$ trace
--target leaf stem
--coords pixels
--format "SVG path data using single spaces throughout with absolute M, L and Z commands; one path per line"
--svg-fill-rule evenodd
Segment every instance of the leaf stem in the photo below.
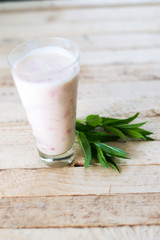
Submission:
M 86 123 L 86 121 L 81 119 L 76 119 L 76 122 L 81 122 Z

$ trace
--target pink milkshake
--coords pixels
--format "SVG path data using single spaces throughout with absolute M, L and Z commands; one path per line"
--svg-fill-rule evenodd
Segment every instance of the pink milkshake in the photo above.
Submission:
M 74 157 L 74 152 L 73 147 L 75 136 L 76 103 L 79 68 L 79 64 L 78 60 L 79 56 L 79 48 L 76 56 L 74 51 L 66 48 L 67 44 L 75 44 L 65 39 L 56 39 L 56 41 L 60 40 L 60 42 L 65 41 L 66 45 L 64 48 L 62 44 L 48 44 L 35 47 L 28 51 L 15 61 L 12 70 L 12 74 L 22 102 L 26 111 L 27 117 L 32 129 L 40 156 L 43 161 L 49 165 L 52 165 L 56 162 L 71 162 Z

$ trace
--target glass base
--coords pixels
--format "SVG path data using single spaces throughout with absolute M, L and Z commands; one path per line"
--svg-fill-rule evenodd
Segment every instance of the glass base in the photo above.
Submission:
M 45 164 L 50 167 L 64 167 L 71 164 L 71 163 L 74 159 L 75 155 L 75 151 L 73 146 L 70 150 L 62 154 L 56 155 L 47 155 L 43 153 L 38 150 L 41 161 Z

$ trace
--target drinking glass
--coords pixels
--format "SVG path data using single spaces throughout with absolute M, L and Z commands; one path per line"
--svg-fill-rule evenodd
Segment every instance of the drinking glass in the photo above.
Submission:
M 74 148 L 75 134 L 76 109 L 78 80 L 79 76 L 79 65 L 80 49 L 78 45 L 69 39 L 59 38 L 46 38 L 48 39 L 43 39 L 28 41 L 21 44 L 14 48 L 10 53 L 8 57 L 8 61 L 14 81 L 18 91 L 34 136 L 40 158 L 44 163 L 51 167 L 58 166 L 62 166 L 70 164 L 74 158 L 75 152 Z M 22 63 L 26 59 L 31 58 L 31 54 L 42 49 L 48 52 L 50 58 L 52 58 L 55 50 L 63 60 L 63 56 L 61 56 L 61 50 L 66 51 L 72 57 L 69 64 L 63 66 L 59 66 L 55 63 L 48 66 L 43 62 L 43 58 L 40 62 L 34 62 L 34 60 L 30 59 L 31 66 L 24 68 Z M 39 67 L 39 71 L 36 70 L 37 66 Z M 38 53 L 35 57 L 38 58 Z

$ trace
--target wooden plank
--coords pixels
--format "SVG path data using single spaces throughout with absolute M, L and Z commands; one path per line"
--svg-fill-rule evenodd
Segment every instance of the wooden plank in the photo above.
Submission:
M 78 110 L 77 113 L 78 118 L 88 115 L 90 113 L 97 113 L 106 116 L 111 116 L 115 115 L 122 116 L 128 113 L 131 114 L 133 110 L 137 112 L 141 112 L 143 116 L 150 115 L 159 115 L 159 100 L 160 102 L 159 94 L 159 90 L 160 82 L 156 81 L 152 81 L 148 82 L 142 82 L 128 83 L 120 83 L 106 84 L 102 86 L 100 82 L 98 88 L 98 83 L 94 83 L 90 84 L 91 83 L 86 82 L 86 84 L 81 84 L 79 87 Z M 93 97 L 94 99 L 94 105 L 93 102 Z
M 124 38 L 124 34 L 120 34 L 104 35 L 106 34 L 98 35 L 92 35 L 88 33 L 88 34 L 83 36 L 81 35 L 75 36 L 71 34 L 70 33 L 70 38 L 76 42 L 81 46 L 82 54 L 86 51 L 113 50 L 117 50 L 142 49 L 146 49 L 156 48 L 154 47 L 159 48 L 160 46 L 160 34 L 158 33 L 154 34 L 126 34 Z M 0 47 L 1 45 L 0 53 L 3 54 L 8 54 L 9 50 L 13 48 L 17 45 L 25 40 L 18 38 L 4 38 L 0 39 Z
M 112 169 L 105 169 L 98 165 L 92 166 L 86 169 L 82 167 L 77 168 L 69 167 L 60 168 L 26 169 L 6 169 L 0 171 L 0 195 L 2 198 L 9 197 L 27 197 L 54 196 L 59 196 L 64 195 L 68 196 L 75 195 L 111 195 L 135 193 L 156 193 L 158 194 L 160 190 L 160 178 L 159 174 L 160 170 L 160 163 L 157 157 L 158 165 L 153 165 L 148 161 L 149 157 L 146 152 L 146 163 L 144 164 L 142 157 L 138 160 L 143 164 L 138 166 L 128 165 L 120 166 L 121 174 L 117 173 Z M 129 160 L 133 162 L 135 160 Z M 153 156 L 154 154 L 152 150 Z
M 120 0 L 122 1 L 114 0 L 107 0 L 109 1 L 102 0 L 96 1 L 98 0 L 90 0 L 84 1 L 86 0 L 77 1 L 73 0 L 67 1 L 64 0 L 58 1 L 53 0 L 55 1 L 35 1 L 29 2 L 30 1 L 25 2 L 11 3 L 2 2 L 0 6 L 0 10 L 1 12 L 5 12 L 12 11 L 10 12 L 17 11 L 27 11 L 32 10 L 32 11 L 44 9 L 42 10 L 48 10 L 52 8 L 78 8 L 96 8 L 101 6 L 106 7 L 114 7 L 133 6 L 143 6 L 147 5 L 148 6 L 159 5 L 159 0 L 154 1 L 152 0 Z
M 89 114 L 99 114 L 105 116 L 120 117 L 130 115 L 135 113 L 136 112 L 140 112 L 144 117 L 147 116 L 159 116 L 160 114 L 159 108 L 158 106 L 160 102 L 159 96 L 147 98 L 146 96 L 138 96 L 134 98 L 134 96 L 129 98 L 125 97 L 117 97 L 113 95 L 110 99 L 108 95 L 108 97 L 100 98 L 102 99 L 95 98 L 94 103 L 93 105 L 93 100 L 89 99 L 90 98 L 82 99 L 78 101 L 78 106 L 77 117 L 80 118 Z M 7 111 L 4 115 L 4 112 L 2 116 L 3 121 L 7 116 L 12 117 L 10 116 L 14 114 L 7 114 Z M 14 105 L 8 104 L 4 104 L 4 107 L 9 108 L 7 107 L 11 107 Z M 14 116 L 15 120 L 16 116 Z
M 31 129 L 28 122 L 20 121 L 19 122 L 15 121 L 10 122 L 4 121 L 6 122 L 0 122 L 0 145 L 15 145 L 15 140 L 18 145 L 33 144 L 34 144 L 32 134 Z M 147 123 L 143 128 L 147 130 L 152 131 L 153 133 L 152 137 L 156 140 L 160 140 L 160 131 L 159 133 L 160 125 L 160 117 L 141 118 L 139 117 L 135 123 L 138 122 L 143 122 L 147 120 L 148 121 Z M 119 143 L 121 145 L 123 146 L 123 143 Z
M 0 228 L 32 228 L 61 227 L 96 227 L 100 226 L 102 227 L 111 226 L 136 225 L 147 224 L 148 225 L 160 223 L 160 211 L 159 209 L 160 193 L 141 194 L 123 194 L 107 196 L 67 196 L 23 198 L 5 198 L 0 200 Z
M 114 82 L 127 82 L 144 81 L 148 81 L 159 80 L 160 78 L 159 63 L 146 63 L 144 64 L 128 64 L 110 65 L 106 64 L 102 65 L 81 65 L 80 78 L 80 84 L 87 83 L 85 82 L 90 82 L 91 84 L 94 82 L 101 82 L 101 84 L 108 84 L 109 82 L 113 83 Z M 9 69 L 8 68 L 4 68 L 0 70 L 0 86 L 3 87 L 9 87 L 14 86 L 13 78 L 12 77 Z
M 160 81 L 144 81 L 131 83 L 129 82 L 118 83 L 114 82 L 114 83 L 103 84 L 103 89 L 101 82 L 96 81 L 91 84 L 87 82 L 79 85 L 78 106 L 77 113 L 77 117 L 80 118 L 92 113 L 96 113 L 100 114 L 104 116 L 113 116 L 120 117 L 130 115 L 136 112 L 141 112 L 141 116 L 145 117 L 148 116 L 157 116 L 160 114 L 159 110 L 160 100 L 159 93 Z M 0 121 L 26 121 L 26 116 L 23 108 L 20 102 L 16 89 L 12 87 L 4 87 L 0 89 L 0 102 L 1 100 L 0 108 Z M 93 102 L 93 97 L 94 99 L 94 105 Z
M 35 24 L 50 23 L 54 22 L 58 22 L 69 23 L 75 21 L 75 23 L 97 22 L 108 21 L 131 21 L 135 20 L 135 13 L 137 20 L 144 21 L 154 19 L 152 20 L 158 21 L 159 17 L 158 13 L 160 9 L 160 6 L 156 5 L 157 6 L 147 6 L 129 7 L 113 8 L 115 9 L 109 8 L 100 7 L 94 8 L 90 8 L 88 13 L 88 8 L 82 8 L 72 9 L 63 9 L 65 10 L 55 9 L 46 11 L 42 11 L 18 12 L 18 15 L 16 12 L 4 13 L 6 14 L 1 13 L 1 26 L 5 25 L 10 27 L 10 24 L 14 24 L 16 26 L 25 26 L 31 24 L 33 19 L 35 19 L 34 25 Z
M 160 63 L 160 48 L 153 48 L 151 49 L 146 49 L 148 50 L 143 49 L 129 50 L 119 50 L 115 51 L 110 50 L 92 51 L 84 51 L 81 57 L 81 64 L 84 65 L 91 65 L 116 64 L 132 64 L 151 63 Z M 1 68 L 7 68 L 8 66 L 8 62 L 3 60 L 6 59 L 6 54 L 2 54 L 1 56 L 0 54 L 0 60 Z
M 0 144 L 0 169 L 19 168 L 45 168 L 46 166 L 42 164 L 40 160 L 39 159 L 35 144 L 33 141 L 33 138 L 31 134 L 30 139 L 31 139 L 30 143 L 24 144 L 19 144 L 21 138 L 17 133 L 17 135 L 14 139 L 14 143 L 10 144 Z M 160 163 L 159 160 L 160 151 L 159 148 L 159 142 L 131 142 L 127 143 L 122 143 L 124 144 L 118 143 L 108 143 L 111 145 L 121 148 L 127 152 L 130 157 L 131 157 L 132 161 L 127 160 L 126 164 L 129 165 L 155 165 Z M 76 150 L 76 156 L 75 161 L 72 165 L 78 164 L 83 165 L 84 161 L 84 157 L 82 152 L 77 142 L 76 146 L 75 144 Z M 123 161 L 118 164 L 125 165 Z M 23 141 L 25 141 L 25 134 L 23 137 Z M 147 151 L 149 147 L 150 151 Z M 10 152 L 10 157 L 9 155 Z
M 101 84 L 102 83 L 97 81 L 92 83 L 88 82 L 81 84 L 79 84 L 79 100 L 81 100 L 92 99 L 93 97 L 97 100 L 108 98 L 113 98 L 117 96 L 117 98 L 124 98 L 122 99 L 128 98 L 128 100 L 131 96 L 132 100 L 134 98 L 143 97 L 141 96 L 148 98 L 157 97 L 155 96 L 159 97 L 159 92 L 160 82 L 158 81 L 150 81 L 148 82 L 144 81 L 131 83 L 129 82 L 113 83 L 109 83 L 102 86 Z M 5 89 L 2 90 L 5 91 Z M 158 105 L 158 103 L 155 104 Z
M 160 26 L 157 21 L 153 20 L 155 19 L 149 19 L 151 20 L 142 21 L 138 20 L 130 21 L 113 21 L 105 22 L 104 24 L 103 20 L 101 23 L 97 22 L 90 22 L 86 24 L 80 22 L 76 23 L 72 22 L 67 23 L 61 23 L 53 22 L 49 24 L 38 24 L 32 25 L 32 28 L 30 28 L 30 24 L 25 26 L 25 31 L 22 30 L 24 29 L 23 25 L 22 27 L 17 25 L 13 27 L 15 28 L 11 27 L 13 26 L 1 27 L 1 36 L 3 36 L 3 38 L 10 39 L 14 36 L 22 41 L 26 40 L 30 40 L 36 38 L 51 37 L 65 37 L 70 38 L 70 36 L 84 35 L 85 36 L 89 34 L 115 34 L 119 34 L 140 33 L 158 33 L 160 30 Z M 23 35 L 20 33 L 23 31 Z
M 131 34 L 122 34 L 104 35 L 106 34 L 98 35 L 92 35 L 88 34 L 85 36 L 81 36 L 75 37 L 77 36 L 73 36 L 73 40 L 75 40 L 81 47 L 83 52 L 84 51 L 107 50 L 114 50 L 141 49 L 156 48 L 160 48 L 160 34 L 158 33 L 154 34 L 133 34 L 129 33 Z
M 108 84 L 110 82 L 126 82 L 145 81 L 160 80 L 159 64 L 153 63 L 154 64 L 148 63 L 144 63 L 146 64 L 139 64 L 109 65 L 82 65 L 81 68 L 80 79 L 80 83 L 91 82 L 91 83 L 99 81 L 99 82 Z M 11 78 L 8 78 L 7 82 L 10 82 Z M 1 80 L 3 84 L 3 74 Z
M 155 225 L 151 226 L 136 226 L 132 227 L 128 226 L 115 227 L 91 228 L 51 228 L 45 229 L 47 228 L 33 229 L 0 229 L 0 239 L 5 240 L 27 240 L 25 239 L 34 240 L 44 240 L 44 236 L 48 239 L 54 238 L 54 240 L 60 240 L 58 239 L 65 240 L 75 239 L 77 240 L 81 239 L 94 240 L 100 239 L 101 240 L 107 240 L 105 239 L 115 240 L 118 235 L 119 239 L 127 240 L 143 240 L 141 239 L 150 240 L 155 240 L 160 238 L 160 227 Z
M 160 82 L 155 80 L 153 81 L 144 81 L 129 83 L 131 82 L 123 82 L 117 83 L 117 82 L 105 84 L 102 88 L 102 84 L 97 78 L 97 82 L 88 82 L 88 81 L 81 83 L 80 81 L 79 86 L 79 93 L 78 100 L 86 100 L 91 99 L 94 97 L 98 100 L 106 98 L 118 98 L 131 98 L 129 97 L 135 98 L 144 97 L 148 98 L 159 97 L 159 92 Z M 1 103 L 6 102 L 19 102 L 19 99 L 16 88 L 11 86 L 12 87 L 2 87 L 0 90 L 0 97 Z M 118 90 L 121 89 L 121 91 Z
M 108 50 L 100 51 L 85 51 L 82 56 L 81 59 L 82 64 L 90 65 L 91 64 L 98 64 L 96 65 L 105 64 L 122 64 L 140 63 L 138 64 L 145 63 L 159 63 L 160 61 L 160 49 L 158 48 L 153 48 L 151 49 L 147 49 L 147 52 L 145 49 L 129 50 L 119 50 L 115 51 L 117 52 Z M 96 55 L 96 59 L 95 57 Z

